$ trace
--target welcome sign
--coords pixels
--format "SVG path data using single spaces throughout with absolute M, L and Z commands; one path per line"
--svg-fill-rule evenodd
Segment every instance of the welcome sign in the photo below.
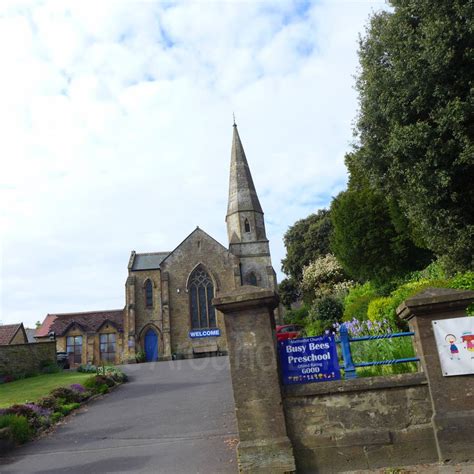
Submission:
M 282 374 L 284 384 L 296 384 L 337 380 L 341 378 L 337 353 L 336 343 L 333 336 L 321 336 L 315 337 L 292 339 L 279 342 L 279 351 Z
M 216 337 L 218 337 L 221 335 L 220 329 L 216 328 L 212 328 L 214 329 L 191 330 L 189 333 L 189 337 L 192 338 Z

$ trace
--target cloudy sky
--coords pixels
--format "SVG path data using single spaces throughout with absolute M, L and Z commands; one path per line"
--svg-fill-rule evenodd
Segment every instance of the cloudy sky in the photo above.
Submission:
M 274 265 L 281 279 L 280 262 L 284 255 L 283 234 L 296 220 L 328 204 L 331 198 L 346 186 L 346 172 L 342 161 L 352 139 L 352 124 L 357 112 L 357 98 L 353 87 L 357 64 L 357 41 L 371 12 L 384 8 L 384 1 L 200 1 L 188 2 L 77 1 L 11 2 L 3 0 L 0 5 L 0 128 L 1 132 L 0 215 L 0 320 L 4 324 L 22 321 L 30 327 L 47 313 L 122 308 L 127 264 L 131 249 L 138 252 L 171 250 L 198 225 L 226 245 L 225 222 L 233 111 L 265 214 Z

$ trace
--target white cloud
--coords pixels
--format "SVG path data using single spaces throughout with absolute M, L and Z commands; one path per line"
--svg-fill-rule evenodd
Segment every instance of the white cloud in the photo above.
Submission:
M 10 2 L 0 5 L 0 104 L 2 174 L 0 178 L 0 227 L 1 233 L 0 318 L 4 323 L 22 320 L 30 325 L 52 312 L 120 307 L 124 304 L 123 288 L 129 251 L 172 250 L 197 224 L 226 244 L 225 224 L 232 111 L 235 115 L 265 213 L 276 271 L 284 254 L 282 235 L 294 221 L 327 204 L 331 196 L 343 188 L 345 182 L 344 153 L 348 150 L 357 103 L 353 85 L 357 62 L 357 39 L 371 10 L 384 7 L 383 2 L 188 2 L 175 4 L 124 1 L 78 2 L 51 1 L 26 3 Z

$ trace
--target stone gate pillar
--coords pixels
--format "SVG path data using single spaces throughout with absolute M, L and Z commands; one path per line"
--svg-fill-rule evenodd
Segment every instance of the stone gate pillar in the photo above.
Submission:
M 429 384 L 429 388 L 433 409 L 433 415 L 432 420 L 438 452 L 439 462 L 462 462 L 474 459 L 473 447 L 474 443 L 474 375 L 443 376 L 435 337 L 432 325 L 432 321 L 466 316 L 466 307 L 474 301 L 474 292 L 440 288 L 431 288 L 405 301 L 397 310 L 398 316 L 408 321 L 411 330 L 415 332 L 415 349 L 420 359 Z
M 274 321 L 273 312 L 278 303 L 278 297 L 274 291 L 253 286 L 242 286 L 230 293 L 218 295 L 213 301 L 214 306 L 224 314 L 233 390 L 240 441 L 237 448 L 240 472 L 249 473 L 285 473 L 295 471 L 295 464 L 291 442 L 287 435 L 277 363 L 276 343 L 273 332 Z

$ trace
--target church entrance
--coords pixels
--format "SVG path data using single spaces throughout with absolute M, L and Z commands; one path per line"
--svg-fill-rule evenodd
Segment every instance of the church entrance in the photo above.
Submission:
M 156 333 L 153 329 L 148 329 L 147 333 L 146 331 L 144 342 L 146 359 L 147 362 L 156 361 L 158 360 L 158 338 Z

